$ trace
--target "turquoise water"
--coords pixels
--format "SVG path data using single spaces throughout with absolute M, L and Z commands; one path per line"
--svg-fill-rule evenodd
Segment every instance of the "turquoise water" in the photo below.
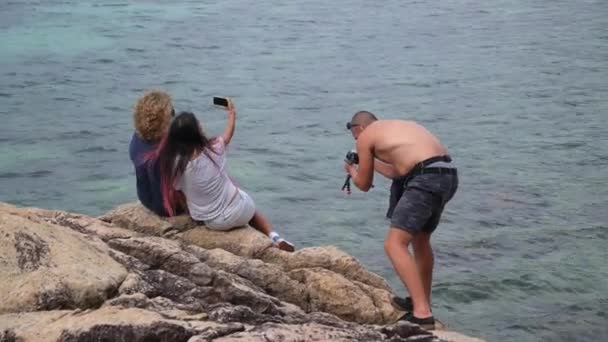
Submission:
M 221 1 L 52 1 L 0 3 L 0 199 L 19 204 L 77 211 L 95 215 L 135 198 L 134 175 L 126 152 L 132 129 L 131 111 L 137 98 L 147 88 L 163 88 L 173 94 L 177 110 L 194 110 L 210 133 L 221 132 L 226 115 L 211 106 L 211 95 L 234 96 L 239 116 L 230 157 L 231 172 L 271 218 L 279 231 L 302 247 L 332 243 L 358 257 L 367 266 L 385 276 L 398 291 L 404 291 L 382 250 L 388 224 L 383 218 L 386 208 L 389 182 L 376 177 L 374 191 L 346 196 L 339 191 L 344 179 L 341 161 L 353 143 L 343 124 L 356 110 L 367 109 L 384 118 L 417 119 L 441 138 L 460 167 L 460 187 L 434 238 L 437 259 L 434 293 L 434 313 L 455 330 L 499 341 L 608 340 L 608 254 L 605 247 L 608 239 L 608 4 L 604 1 L 386 1 L 382 2 L 310 1 L 304 3 Z

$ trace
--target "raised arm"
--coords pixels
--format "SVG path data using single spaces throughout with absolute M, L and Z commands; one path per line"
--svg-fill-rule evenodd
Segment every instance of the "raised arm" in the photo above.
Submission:
M 235 107 L 230 98 L 228 98 L 228 106 L 227 110 L 228 114 L 228 119 L 226 127 L 222 135 L 225 145 L 228 145 L 232 138 L 235 130 L 236 112 Z
M 388 163 L 382 161 L 376 158 L 375 161 L 374 165 L 375 171 L 390 179 L 394 179 L 398 177 L 398 173 L 394 167 L 394 166 Z

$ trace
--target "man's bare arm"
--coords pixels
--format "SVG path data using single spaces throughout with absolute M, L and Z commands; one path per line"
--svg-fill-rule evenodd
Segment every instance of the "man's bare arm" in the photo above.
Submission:
M 351 174 L 353 183 L 362 191 L 367 192 L 372 187 L 374 170 L 374 163 L 373 148 L 369 134 L 361 134 L 357 141 L 357 151 L 359 158 L 359 165 L 358 170 L 351 166 L 349 173 Z
M 398 178 L 398 173 L 394 166 L 388 163 L 382 161 L 376 158 L 375 161 L 374 165 L 375 171 L 381 174 L 387 178 L 392 179 Z

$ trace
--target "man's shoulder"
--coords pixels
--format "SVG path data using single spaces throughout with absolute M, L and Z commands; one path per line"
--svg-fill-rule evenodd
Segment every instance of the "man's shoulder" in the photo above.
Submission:
M 384 119 L 375 121 L 369 125 L 367 130 L 372 134 L 369 135 L 384 135 L 388 129 L 392 130 L 396 127 L 402 127 L 404 128 L 413 126 L 418 125 L 415 121 L 411 120 L 397 119 Z
M 376 121 L 375 120 L 374 124 L 382 125 L 395 124 L 416 124 L 418 123 L 414 120 L 410 119 L 380 119 Z

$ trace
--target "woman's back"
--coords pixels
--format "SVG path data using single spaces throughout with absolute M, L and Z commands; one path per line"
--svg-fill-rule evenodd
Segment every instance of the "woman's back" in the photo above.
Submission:
M 238 190 L 226 173 L 225 144 L 223 139 L 220 137 L 213 140 L 211 146 L 213 151 L 209 150 L 205 153 L 201 153 L 195 158 L 189 161 L 183 174 L 177 181 L 175 188 L 182 191 L 186 198 L 189 212 L 193 219 L 204 221 L 216 219 L 222 214 L 229 205 Z

